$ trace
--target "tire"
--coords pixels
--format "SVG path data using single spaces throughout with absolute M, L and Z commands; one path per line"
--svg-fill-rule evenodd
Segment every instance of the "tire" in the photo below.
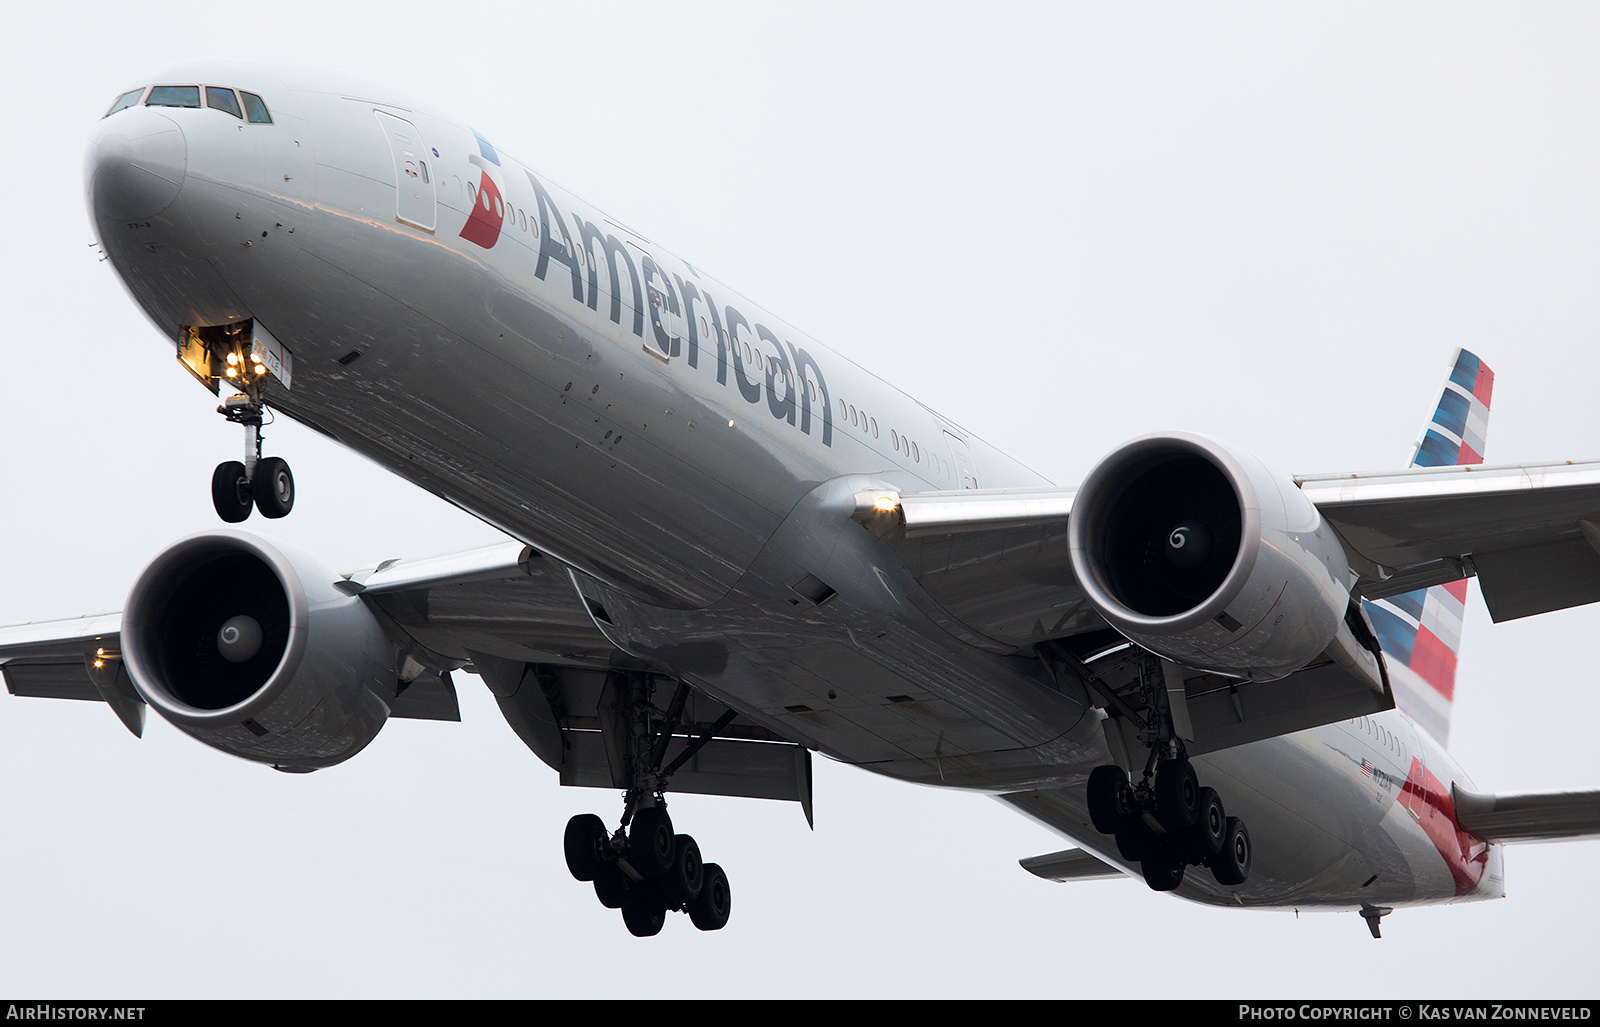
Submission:
M 1114 836 L 1118 851 L 1122 858 L 1132 863 L 1140 863 L 1154 838 L 1142 823 L 1128 823 L 1118 830 Z
M 629 892 L 621 906 L 622 917 L 630 933 L 637 937 L 652 937 L 660 932 L 665 922 L 666 910 L 665 904 L 652 888 L 640 888 Z
M 253 508 L 244 465 L 236 460 L 219 464 L 214 470 L 211 487 L 213 503 L 218 516 L 226 523 L 239 523 L 248 518 Z
M 1213 875 L 1220 885 L 1235 886 L 1244 883 L 1249 875 L 1251 863 L 1251 843 L 1248 831 L 1241 819 L 1229 816 L 1226 821 L 1227 826 L 1222 850 L 1213 859 L 1211 864 Z
M 1126 773 L 1116 765 L 1104 765 L 1094 768 L 1089 777 L 1087 791 L 1089 814 L 1094 827 L 1103 834 L 1115 834 L 1129 820 L 1133 812 L 1133 792 Z
M 1148 886 L 1154 891 L 1163 892 L 1175 890 L 1182 882 L 1185 871 L 1185 864 L 1169 845 L 1150 846 L 1145 859 L 1141 861 L 1141 870 Z
M 266 457 L 257 461 L 251 485 L 255 506 L 264 517 L 276 519 L 286 516 L 293 508 L 295 495 L 293 476 L 286 461 L 277 457 Z
M 726 874 L 718 864 L 705 864 L 703 885 L 698 897 L 689 904 L 688 912 L 695 927 L 702 931 L 718 930 L 725 926 L 731 913 L 731 895 Z
M 699 896 L 704 883 L 704 868 L 700 850 L 691 835 L 676 835 L 674 842 L 674 852 L 672 868 L 662 877 L 661 886 L 669 906 L 682 909 Z
M 601 855 L 608 837 L 604 823 L 597 815 L 583 814 L 570 819 L 565 829 L 563 845 L 567 866 L 573 877 L 579 881 L 594 881 L 602 870 L 609 869 L 608 863 Z
M 657 806 L 640 810 L 635 814 L 629 833 L 629 862 L 644 877 L 653 877 L 663 875 L 672 868 L 675 842 L 671 821 L 664 808 Z
M 593 883 L 597 899 L 607 909 L 622 909 L 630 891 L 630 883 L 618 868 L 612 865 L 608 865 L 601 868 Z
M 1158 766 L 1155 781 L 1156 818 L 1169 833 L 1182 838 L 1197 821 L 1199 814 L 1199 785 L 1194 770 L 1187 759 L 1162 760 Z
M 1199 813 L 1195 823 L 1188 833 L 1186 841 L 1194 862 L 1208 863 L 1224 848 L 1227 826 L 1227 818 L 1218 793 L 1213 788 L 1201 787 L 1198 796 Z

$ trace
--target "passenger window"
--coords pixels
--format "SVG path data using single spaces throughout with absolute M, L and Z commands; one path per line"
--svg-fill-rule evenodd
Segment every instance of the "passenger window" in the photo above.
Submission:
M 874 438 L 879 438 L 879 432 L 876 420 L 872 417 L 871 421 L 872 433 Z
M 244 116 L 237 98 L 232 89 L 205 86 L 206 104 L 209 108 L 221 110 L 243 120 Z
M 891 439 L 892 445 L 898 452 L 899 448 L 899 438 L 897 432 L 892 429 L 891 432 Z
M 272 124 L 272 119 L 266 105 L 259 95 L 250 92 L 239 90 L 249 122 L 255 124 Z
M 146 106 L 197 108 L 201 107 L 199 86 L 154 86 L 145 101 Z
M 920 463 L 920 451 L 916 443 L 912 442 L 912 452 L 914 460 Z
M 137 104 L 144 92 L 144 86 L 125 93 L 118 97 L 105 116 L 112 114 Z
M 518 220 L 522 231 L 527 232 L 527 220 L 524 212 L 519 210 L 518 215 Z

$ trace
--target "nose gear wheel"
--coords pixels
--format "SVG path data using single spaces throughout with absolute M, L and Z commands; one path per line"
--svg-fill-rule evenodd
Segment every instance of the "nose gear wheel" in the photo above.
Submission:
M 262 457 L 263 426 L 268 412 L 260 397 L 259 381 L 245 384 L 246 391 L 228 397 L 217 409 L 229 421 L 242 425 L 245 431 L 245 461 L 226 461 L 216 467 L 212 481 L 212 499 L 217 514 L 226 523 L 239 523 L 248 518 L 253 509 L 270 519 L 283 518 L 293 509 L 295 495 L 294 479 L 287 462 L 281 457 Z

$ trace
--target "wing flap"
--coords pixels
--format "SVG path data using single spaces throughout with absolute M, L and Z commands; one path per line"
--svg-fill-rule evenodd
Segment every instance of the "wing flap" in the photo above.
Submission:
M 13 695 L 28 697 L 104 701 L 89 676 L 81 658 L 67 662 L 49 658 L 11 659 L 0 666 L 0 673 L 4 678 L 7 689 Z
M 1453 805 L 1459 826 L 1484 840 L 1522 842 L 1558 840 L 1600 836 L 1600 791 L 1541 793 L 1510 795 L 1495 795 L 1470 792 L 1455 786 L 1453 790 Z
M 1059 882 L 1090 880 L 1121 879 L 1130 875 L 1082 849 L 1072 848 L 1066 850 L 1022 859 L 1018 862 L 1025 870 L 1039 877 Z

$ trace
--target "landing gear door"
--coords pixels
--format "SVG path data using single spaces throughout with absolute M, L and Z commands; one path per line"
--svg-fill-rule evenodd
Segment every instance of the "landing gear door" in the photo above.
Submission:
M 436 188 L 433 180 L 434 174 L 429 161 L 431 155 L 422 144 L 420 136 L 410 122 L 375 109 L 375 114 L 388 142 L 394 160 L 397 194 L 397 221 L 430 232 L 435 231 L 437 216 Z

